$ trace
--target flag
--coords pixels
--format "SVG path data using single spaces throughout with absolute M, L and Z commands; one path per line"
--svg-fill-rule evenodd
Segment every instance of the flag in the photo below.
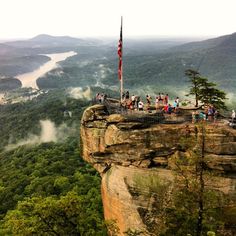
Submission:
M 120 34 L 120 38 L 118 44 L 118 55 L 119 59 L 118 70 L 118 77 L 120 81 L 122 78 L 122 45 L 123 47 L 122 42 L 123 44 L 122 39 L 122 17 L 121 19 L 121 23 Z

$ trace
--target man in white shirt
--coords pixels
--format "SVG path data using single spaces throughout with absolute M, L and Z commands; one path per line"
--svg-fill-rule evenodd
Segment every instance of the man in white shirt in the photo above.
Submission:
M 233 123 L 234 123 L 236 116 L 236 114 L 234 110 L 232 110 L 232 116 L 231 114 L 232 122 Z
M 139 111 L 143 111 L 144 103 L 140 100 L 138 104 L 138 109 Z

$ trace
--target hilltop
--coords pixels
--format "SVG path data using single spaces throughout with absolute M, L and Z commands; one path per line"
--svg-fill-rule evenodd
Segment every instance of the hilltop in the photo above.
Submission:
M 40 47 L 70 47 L 74 46 L 74 47 L 86 44 L 89 43 L 82 39 L 76 38 L 75 38 L 68 36 L 53 36 L 45 34 L 40 34 L 28 40 L 19 41 L 15 41 L 7 43 L 8 45 L 20 48 L 29 47 L 39 48 Z

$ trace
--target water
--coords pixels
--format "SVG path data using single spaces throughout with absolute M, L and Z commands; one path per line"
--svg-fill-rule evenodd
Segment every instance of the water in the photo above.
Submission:
M 69 57 L 76 55 L 77 53 L 73 51 L 69 51 L 71 52 L 60 53 L 50 54 L 46 54 L 44 55 L 48 56 L 51 60 L 47 62 L 34 71 L 18 75 L 18 76 L 15 77 L 20 80 L 22 84 L 22 87 L 31 87 L 34 89 L 38 89 L 37 82 L 36 84 L 37 79 L 45 74 L 58 66 L 58 62 L 66 60 Z

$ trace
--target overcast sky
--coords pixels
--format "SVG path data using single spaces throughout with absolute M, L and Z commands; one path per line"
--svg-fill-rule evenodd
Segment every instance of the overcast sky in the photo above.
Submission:
M 124 19 L 123 31 L 124 37 L 138 36 L 215 36 L 228 34 L 236 32 L 236 0 L 118 0 L 22 0 L 0 0 L 0 39 L 21 38 L 27 38 L 35 36 L 42 33 L 54 35 L 87 36 L 96 36 L 105 37 L 110 36 L 119 37 L 120 17 L 122 14 Z

